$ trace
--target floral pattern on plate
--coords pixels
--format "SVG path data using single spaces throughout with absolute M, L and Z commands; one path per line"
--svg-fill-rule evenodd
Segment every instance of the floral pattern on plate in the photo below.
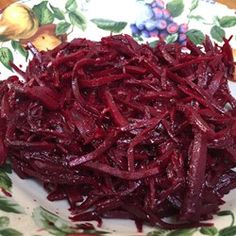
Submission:
M 184 43 L 187 36 L 196 44 L 201 43 L 205 34 L 209 34 L 216 43 L 222 43 L 224 37 L 233 35 L 232 46 L 236 49 L 236 39 L 235 35 L 236 25 L 236 16 L 233 1 L 194 0 L 171 0 L 167 1 L 159 0 L 102 0 L 98 1 L 92 0 L 65 0 L 61 1 L 51 0 L 46 1 L 33 0 L 14 3 L 2 10 L 0 21 L 0 80 L 14 73 L 9 63 L 12 61 L 17 65 L 24 68 L 31 56 L 25 48 L 30 41 L 38 50 L 52 49 L 61 43 L 76 37 L 86 37 L 96 40 L 109 34 L 124 33 L 132 34 L 139 42 L 147 42 L 153 45 L 161 38 L 169 43 L 174 42 Z M 216 218 L 214 227 L 177 230 L 170 231 L 159 229 L 145 228 L 143 233 L 138 234 L 135 227 L 130 222 L 116 221 L 107 225 L 102 229 L 94 227 L 90 224 L 72 224 L 68 219 L 67 205 L 63 203 L 54 204 L 46 201 L 46 193 L 40 185 L 30 180 L 20 180 L 11 170 L 10 165 L 0 167 L 0 187 L 3 192 L 0 196 L 0 236 L 45 236 L 49 235 L 62 236 L 114 235 L 181 236 L 204 235 L 229 236 L 236 235 L 236 228 L 234 217 L 236 210 L 232 200 L 235 193 L 231 193 L 228 202 L 218 214 Z M 206 12 L 208 8 L 212 9 Z

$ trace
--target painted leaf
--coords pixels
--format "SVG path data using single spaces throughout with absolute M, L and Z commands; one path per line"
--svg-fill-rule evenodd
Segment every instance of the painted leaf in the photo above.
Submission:
M 5 42 L 9 40 L 9 38 L 8 37 L 4 35 L 0 35 L 0 42 Z
M 76 224 L 76 228 L 80 231 L 73 234 L 71 235 L 85 235 L 89 234 L 98 235 L 110 234 L 110 232 L 94 229 L 96 228 L 92 225 L 94 224 L 88 223 L 79 223 L 81 224 Z M 82 230 L 83 232 L 83 233 L 81 232 Z
M 199 0 L 192 0 L 190 10 L 190 12 L 197 8 L 198 4 L 199 4 Z
M 233 226 L 235 222 L 235 217 L 233 212 L 229 210 L 223 210 L 225 211 L 221 211 L 216 214 L 219 216 L 231 216 L 232 220 L 231 225 L 229 226 Z
M 3 216 L 1 217 L 0 218 L 0 230 L 1 230 L 8 227 L 10 222 L 9 217 Z
M 155 48 L 157 45 L 159 41 L 160 40 L 155 40 L 149 43 L 149 45 L 150 47 Z
M 236 234 L 236 226 L 229 226 L 231 227 L 227 227 L 225 228 L 220 230 L 218 235 L 221 236 L 235 236 Z
M 206 235 L 215 236 L 218 232 L 217 228 L 213 226 L 214 227 L 203 227 L 200 229 L 200 233 L 204 235 Z
M 181 236 L 179 235 L 184 236 L 193 236 L 193 235 L 196 231 L 196 229 L 179 229 L 181 230 L 176 230 L 172 231 L 165 236 Z
M 24 235 L 20 232 L 12 228 L 5 228 L 7 229 L 0 230 L 0 236 L 22 236 Z
M 0 47 L 0 61 L 4 66 L 10 70 L 12 70 L 11 66 L 9 64 L 10 61 L 13 61 L 13 55 L 10 49 L 6 47 L 2 47 L 1 49 Z
M 11 43 L 12 46 L 14 50 L 19 52 L 22 56 L 24 56 L 27 61 L 29 54 L 29 52 L 24 48 L 23 47 L 18 41 L 16 41 L 12 40 Z
M 199 15 L 198 15 L 191 15 L 187 17 L 190 19 L 194 19 L 192 20 L 201 21 L 205 19 L 201 16 Z
M 71 12 L 72 12 L 76 11 L 77 7 L 77 5 L 76 0 L 68 0 L 66 3 L 65 7 L 66 9 L 67 10 Z
M 48 2 L 46 1 L 44 1 L 40 3 L 39 4 L 34 6 L 32 9 L 39 21 L 39 24 L 42 25 L 49 24 L 53 23 L 54 19 L 54 15 L 52 11 L 48 8 L 47 4 Z
M 0 169 L 0 188 L 1 188 L 7 191 L 10 191 L 12 186 L 12 182 L 10 178 L 5 171 L 4 171 Z
M 104 231 L 93 229 L 89 229 L 91 230 L 83 230 L 83 233 L 79 234 L 82 235 L 101 235 L 101 236 L 106 234 L 110 234 L 108 233 L 110 232 Z
M 173 17 L 177 17 L 177 16 L 181 15 L 184 9 L 184 7 L 183 0 L 172 0 L 171 2 L 167 3 L 166 7 L 170 12 Z
M 166 37 L 165 41 L 168 43 L 172 43 L 176 42 L 177 38 L 178 40 L 178 35 L 176 32 L 175 34 L 171 34 Z
M 60 232 L 65 234 L 65 233 L 69 234 L 74 232 L 70 226 L 68 222 L 62 219 L 56 215 L 46 210 L 41 207 L 37 207 L 39 208 L 35 208 L 33 212 L 32 217 L 36 225 L 41 228 L 45 228 L 48 232 L 55 232 L 60 233 Z
M 84 15 L 77 11 L 75 12 L 70 12 L 69 15 L 70 20 L 72 24 L 78 27 L 84 31 L 86 28 L 86 21 Z
M 66 33 L 67 31 L 71 25 L 70 23 L 66 22 L 60 22 L 56 27 L 56 35 L 60 35 Z
M 132 34 L 132 37 L 138 42 L 142 42 L 145 40 L 139 35 Z M 156 39 L 155 41 L 157 41 Z
M 205 37 L 203 33 L 199 30 L 196 29 L 192 29 L 188 31 L 187 32 L 186 34 L 187 36 L 192 42 L 196 44 L 200 44 L 204 41 Z
M 224 35 L 225 37 L 225 33 L 224 29 L 223 29 L 220 27 L 216 25 L 212 27 L 210 31 L 210 33 L 213 39 L 217 40 L 218 42 L 222 42 L 223 40 Z
M 8 163 L 4 164 L 4 165 L 0 167 L 0 170 L 4 171 L 9 174 L 13 173 L 12 172 L 12 169 L 10 164 Z
M 17 203 L 10 199 L 2 196 L 0 196 L 0 210 L 7 212 L 15 213 L 19 214 L 24 212 L 23 208 Z
M 59 8 L 55 7 L 50 4 L 50 7 L 54 15 L 54 17 L 60 20 L 63 20 L 65 17 L 63 13 Z
M 50 235 L 61 236 L 68 236 L 68 234 L 64 233 L 66 232 L 62 232 L 58 229 L 56 228 L 48 228 L 50 229 L 46 229 L 49 233 Z M 71 235 L 70 233 L 69 236 L 71 236 Z M 73 233 L 72 235 L 73 236 Z
M 54 19 L 54 16 L 52 12 L 46 7 L 43 9 L 42 8 L 42 13 L 40 21 L 41 25 L 49 24 L 53 23 Z
M 216 214 L 219 216 L 225 216 L 234 215 L 232 211 L 228 210 L 223 210 L 225 211 L 221 211 Z
M 126 27 L 127 23 L 128 22 L 118 21 L 120 22 L 111 20 L 97 18 L 95 19 L 90 20 L 95 24 L 96 24 L 98 28 L 109 31 L 116 33 L 119 33 L 120 32 Z
M 147 236 L 164 236 L 170 231 L 168 230 L 161 229 L 157 229 L 153 231 L 148 233 Z
M 40 9 L 44 6 L 42 4 L 46 2 L 43 2 L 37 5 L 34 5 L 34 7 L 32 9 L 39 22 L 39 24 L 41 24 L 41 20 L 42 10 Z
M 218 18 L 219 23 L 221 27 L 226 28 L 232 27 L 236 25 L 236 16 L 225 16 L 221 18 Z

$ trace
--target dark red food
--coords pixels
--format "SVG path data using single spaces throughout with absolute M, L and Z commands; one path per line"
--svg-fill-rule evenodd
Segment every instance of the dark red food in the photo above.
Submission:
M 69 43 L 64 43 L 51 51 L 38 53 L 34 51 L 35 55 L 25 73 L 14 67 L 25 78 L 23 83 L 14 75 L 0 84 L 1 114 L 0 150 L 1 164 L 9 157 L 16 173 L 23 178 L 33 177 L 41 181 L 49 192 L 48 200 L 67 199 L 71 207 L 72 219 L 76 221 L 96 220 L 101 224 L 101 218 L 125 218 L 134 219 L 139 226 L 144 223 L 170 229 L 206 225 L 202 221 L 211 219 L 223 202 L 222 197 L 236 187 L 236 173 L 233 169 L 236 165 L 236 101 L 230 94 L 226 80 L 233 78 L 234 66 L 232 51 L 227 39 L 222 47 L 213 44 L 207 37 L 202 48 L 198 47 L 188 41 L 186 48 L 177 44 L 167 44 L 160 42 L 154 50 L 147 45 L 140 45 L 128 35 L 118 35 L 103 38 L 100 43 L 82 39 L 76 39 Z M 174 217 L 175 222 L 167 223 L 163 217 Z

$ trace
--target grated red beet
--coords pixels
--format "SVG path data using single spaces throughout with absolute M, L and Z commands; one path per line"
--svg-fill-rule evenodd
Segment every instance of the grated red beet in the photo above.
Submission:
M 139 226 L 144 223 L 170 229 L 207 225 L 211 225 L 201 221 L 211 219 L 223 202 L 222 197 L 236 187 L 236 173 L 233 169 L 236 165 L 236 101 L 230 94 L 226 79 L 233 79 L 234 65 L 229 40 L 225 40 L 223 47 L 213 45 L 207 37 L 202 49 L 187 41 L 187 49 L 177 44 L 167 44 L 160 42 L 154 50 L 147 45 L 140 45 L 127 35 L 117 35 L 104 38 L 99 43 L 83 39 L 76 39 L 69 43 L 64 43 L 51 51 L 39 53 L 33 48 L 35 55 L 24 73 L 16 68 L 25 79 L 22 83 L 15 75 L 0 83 L 1 98 L 0 163 L 4 163 L 7 157 L 11 158 L 14 170 L 22 178 L 33 177 L 41 181 L 49 193 L 48 200 L 67 199 L 71 207 L 72 219 L 78 221 L 96 220 L 101 224 L 101 217 L 116 218 L 127 218 L 135 220 Z M 175 217 L 176 223 L 166 223 L 163 217 Z

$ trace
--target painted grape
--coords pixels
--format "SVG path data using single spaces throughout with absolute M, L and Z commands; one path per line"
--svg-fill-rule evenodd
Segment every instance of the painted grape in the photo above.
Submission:
M 182 44 L 184 44 L 186 40 L 186 36 L 185 34 L 188 30 L 188 25 L 184 23 L 179 25 L 175 22 L 169 11 L 165 7 L 165 2 L 162 0 L 154 0 L 152 1 L 146 1 L 141 3 L 142 10 L 134 23 L 130 25 L 133 36 L 146 38 L 153 37 L 165 40 L 168 35 L 172 35 L 177 34 L 178 36 L 176 41 Z

